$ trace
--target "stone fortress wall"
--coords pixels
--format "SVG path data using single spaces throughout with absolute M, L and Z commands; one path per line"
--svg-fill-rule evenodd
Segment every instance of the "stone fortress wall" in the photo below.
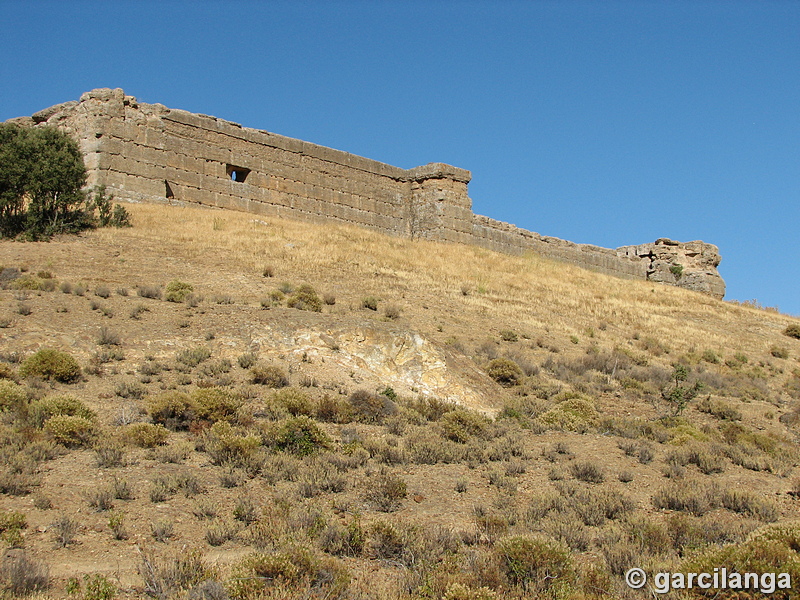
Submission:
M 678 243 L 664 238 L 650 244 L 609 249 L 542 236 L 487 217 L 473 214 L 467 189 L 471 172 L 441 163 L 403 169 L 337 150 L 259 130 L 209 116 L 139 102 L 119 89 L 98 89 L 83 94 L 80 100 L 57 105 L 26 117 L 10 120 L 26 126 L 54 125 L 71 134 L 80 144 L 89 174 L 88 186 L 104 185 L 117 198 L 131 201 L 188 202 L 264 215 L 355 224 L 398 236 L 472 244 L 507 253 L 530 251 L 612 275 L 658 281 L 710 294 L 722 299 L 726 287 L 716 268 L 720 260 L 717 247 L 701 242 Z

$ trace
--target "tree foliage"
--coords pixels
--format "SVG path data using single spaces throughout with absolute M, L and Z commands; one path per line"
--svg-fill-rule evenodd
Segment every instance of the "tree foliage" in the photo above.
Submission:
M 85 195 L 82 189 L 86 180 L 86 171 L 81 153 L 76 143 L 65 134 L 55 129 L 46 127 L 30 128 L 21 127 L 11 124 L 0 124 L 0 236 L 7 237 L 22 236 L 31 239 L 45 238 L 57 233 L 73 232 L 91 225 L 91 219 L 84 209 Z
M 689 374 L 688 369 L 684 366 L 679 364 L 674 366 L 674 371 L 672 377 L 675 384 L 662 390 L 662 398 L 672 407 L 674 416 L 677 416 L 681 414 L 691 400 L 693 400 L 702 390 L 703 386 L 701 382 L 697 381 L 692 386 L 684 385 L 688 378 Z

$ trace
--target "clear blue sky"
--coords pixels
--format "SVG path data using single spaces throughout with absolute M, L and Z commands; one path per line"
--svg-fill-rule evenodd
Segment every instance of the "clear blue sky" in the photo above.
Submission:
M 470 193 L 475 211 L 543 234 L 610 247 L 671 238 L 683 241 L 702 239 L 720 246 L 729 299 L 752 300 L 800 316 L 800 1 L 526 2 L 201 2 L 158 1 L 50 2 L 0 0 L 0 121 L 72 99 L 95 87 L 120 87 L 141 100 L 208 114 L 358 154 L 406 168 L 437 160 L 473 171 Z

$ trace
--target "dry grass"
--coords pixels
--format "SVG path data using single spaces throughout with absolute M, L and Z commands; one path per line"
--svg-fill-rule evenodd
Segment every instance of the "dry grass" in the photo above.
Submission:
M 297 281 L 330 280 L 332 272 L 339 281 L 357 281 L 363 273 L 375 274 L 363 283 L 359 297 L 370 295 L 384 296 L 387 290 L 424 290 L 426 296 L 445 298 L 467 314 L 483 315 L 490 310 L 493 317 L 519 324 L 518 330 L 554 329 L 582 338 L 587 330 L 608 322 L 615 331 L 642 332 L 679 352 L 708 347 L 724 348 L 731 353 L 764 347 L 768 340 L 781 341 L 780 333 L 793 322 L 786 316 L 743 305 L 730 304 L 681 289 L 640 281 L 621 280 L 535 255 L 509 256 L 470 246 L 393 238 L 361 228 L 334 224 L 319 225 L 267 217 L 256 219 L 249 213 L 224 212 L 224 227 L 214 229 L 221 212 L 190 207 L 179 208 L 156 205 L 132 205 L 133 229 L 103 229 L 89 234 L 104 240 L 162 248 L 165 254 L 189 260 L 214 252 L 225 259 L 225 265 L 238 271 L 262 273 L 264 256 L 269 256 Z M 257 301 L 255 290 L 240 289 L 249 301 Z M 465 296 L 460 290 L 467 283 L 479 291 Z
M 0 264 L 44 268 L 84 289 L 162 289 L 175 278 L 192 284 L 198 294 L 185 303 L 112 294 L 103 300 L 116 316 L 87 311 L 88 298 L 44 291 L 27 299 L 34 312 L 14 321 L 14 336 L 0 339 L 0 400 L 6 410 L 0 436 L 0 485 L 29 480 L 20 496 L 0 496 L 4 508 L 24 512 L 29 526 L 6 534 L 49 562 L 58 597 L 71 573 L 121 575 L 120 589 L 168 589 L 178 597 L 216 597 L 238 572 L 262 566 L 276 578 L 264 598 L 311 597 L 294 578 L 298 567 L 324 582 L 351 577 L 348 589 L 323 587 L 326 597 L 405 599 L 421 592 L 432 598 L 536 598 L 535 573 L 524 574 L 507 561 L 513 555 L 576 565 L 563 597 L 585 600 L 601 588 L 624 598 L 616 575 L 643 553 L 650 560 L 672 562 L 709 543 L 734 543 L 765 522 L 795 518 L 793 428 L 800 427 L 796 340 L 782 334 L 791 318 L 647 282 L 619 280 L 534 256 L 507 256 L 472 247 L 391 238 L 363 229 L 328 224 L 324 226 L 211 210 L 134 204 L 132 229 L 99 231 L 42 245 L 1 245 Z M 118 336 L 120 355 L 73 383 L 45 383 L 32 378 L 19 389 L 12 383 L 25 356 L 54 339 L 84 366 L 91 363 L 103 325 Z M 75 394 L 93 411 L 93 438 L 81 447 L 57 449 L 44 422 L 21 409 L 62 393 Z M 417 366 L 420 381 L 455 373 L 467 384 L 452 396 L 481 414 L 428 395 L 396 375 L 416 335 L 437 352 L 439 363 Z M 660 418 L 657 402 L 677 360 L 708 387 L 679 417 Z M 175 559 L 149 555 L 137 572 L 136 542 L 168 555 L 199 547 L 186 573 L 209 576 L 202 590 L 175 571 Z M 292 310 L 283 302 L 260 303 L 282 288 L 289 294 L 306 286 L 321 291 L 321 312 Z M 513 385 L 500 387 L 485 374 L 494 359 L 514 361 L 521 369 Z M 276 391 L 253 382 L 251 368 L 274 364 L 292 386 Z M 361 345 L 399 351 L 378 367 L 361 368 L 375 356 L 358 353 Z M 3 314 L 17 305 L 12 293 L 0 290 Z M 255 549 L 273 557 L 261 563 L 245 558 Z M 203 553 L 220 571 L 201 574 Z M 365 297 L 377 299 L 378 312 L 361 308 Z M 775 345 L 789 347 L 789 359 L 774 357 Z

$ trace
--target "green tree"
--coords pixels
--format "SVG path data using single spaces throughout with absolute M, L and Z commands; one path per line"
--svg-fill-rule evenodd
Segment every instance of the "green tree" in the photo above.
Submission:
M 7 237 L 23 236 L 34 240 L 65 232 L 73 232 L 92 225 L 91 217 L 84 209 L 85 195 L 82 189 L 86 180 L 86 171 L 81 153 L 75 141 L 56 129 L 44 127 L 29 128 L 8 124 L 0 124 L 0 236 Z
M 691 386 L 684 385 L 688 379 L 689 373 L 687 367 L 679 364 L 674 366 L 674 371 L 672 377 L 674 384 L 672 387 L 668 387 L 662 390 L 662 398 L 672 407 L 674 416 L 677 416 L 681 414 L 691 400 L 692 400 L 699 394 L 703 387 L 702 383 L 698 381 Z

